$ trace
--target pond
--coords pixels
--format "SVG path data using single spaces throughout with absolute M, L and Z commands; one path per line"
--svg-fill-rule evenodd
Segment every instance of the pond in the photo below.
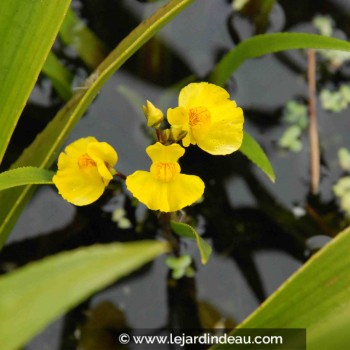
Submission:
M 272 183 L 263 172 L 239 152 L 226 156 L 212 157 L 198 148 L 190 148 L 181 160 L 183 173 L 200 175 L 206 185 L 204 200 L 186 209 L 186 213 L 200 234 L 214 249 L 208 264 L 202 266 L 196 243 L 191 240 L 181 244 L 181 253 L 192 255 L 196 272 L 193 277 L 173 279 L 163 257 L 99 292 L 50 325 L 26 346 L 26 350 L 43 349 L 119 349 L 114 339 L 117 328 L 162 330 L 171 329 L 233 327 L 249 315 L 311 256 L 347 224 L 332 187 L 344 173 L 338 163 L 338 149 L 350 147 L 348 109 L 337 112 L 327 111 L 317 97 L 317 114 L 321 153 L 321 179 L 318 195 L 310 195 L 310 160 L 308 132 L 304 129 L 299 138 L 302 148 L 296 152 L 280 145 L 281 137 L 290 125 L 286 119 L 286 106 L 291 100 L 306 105 L 308 100 L 307 59 L 305 50 L 286 52 L 246 61 L 237 71 L 226 86 L 231 96 L 244 111 L 245 120 L 244 127 L 259 143 L 268 155 L 276 175 L 276 182 Z M 179 90 L 192 80 L 205 81 L 220 57 L 231 48 L 254 34 L 255 27 L 251 17 L 233 11 L 231 0 L 203 0 L 195 2 L 168 24 L 109 80 L 67 139 L 68 144 L 79 138 L 93 135 L 99 140 L 107 142 L 117 150 L 119 158 L 118 168 L 127 175 L 138 169 L 148 169 L 151 164 L 144 150 L 152 141 L 146 130 L 142 106 L 148 99 L 164 111 L 169 107 L 176 107 Z M 148 211 L 142 204 L 137 205 L 123 185 L 116 183 L 94 204 L 84 207 L 76 207 L 64 201 L 50 185 L 40 187 L 24 210 L 0 256 L 0 269 L 5 272 L 55 253 L 97 243 L 124 242 L 160 237 L 157 213 Z M 140 22 L 154 12 L 165 1 L 107 0 L 100 1 L 82 0 L 72 2 L 72 8 L 110 50 Z M 312 21 L 316 15 L 326 14 L 334 18 L 339 35 L 350 35 L 348 1 L 299 2 L 297 9 L 294 1 L 282 0 L 275 3 L 269 18 L 267 32 L 282 31 L 318 32 Z M 4 163 L 10 164 L 64 103 L 54 90 L 48 78 L 42 74 L 31 96 Z M 73 51 L 58 41 L 55 45 L 57 55 L 74 73 L 74 89 L 78 89 L 91 71 Z M 319 57 L 317 91 L 332 89 L 348 82 L 350 75 L 346 63 L 337 71 L 327 71 L 326 65 Z

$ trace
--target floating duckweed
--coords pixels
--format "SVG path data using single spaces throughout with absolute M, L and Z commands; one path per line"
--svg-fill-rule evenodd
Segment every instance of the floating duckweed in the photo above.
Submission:
M 331 37 L 333 33 L 334 25 L 334 20 L 329 16 L 319 15 L 317 15 L 313 18 L 312 23 L 312 24 L 319 30 L 320 34 L 326 36 Z
M 283 118 L 287 123 L 292 125 L 284 131 L 278 143 L 280 147 L 287 149 L 293 152 L 300 152 L 303 146 L 300 138 L 303 130 L 307 128 L 308 124 L 308 113 L 307 106 L 303 103 L 296 101 L 289 101 L 284 109 Z
M 329 64 L 331 69 L 337 69 L 343 65 L 347 60 L 350 60 L 350 54 L 349 52 L 334 50 L 316 50 Z M 334 20 L 329 16 L 316 15 L 311 23 L 317 28 L 321 35 L 331 37 L 333 34 L 335 26 L 334 25 Z
M 112 221 L 117 223 L 119 229 L 128 229 L 132 227 L 130 220 L 126 217 L 126 213 L 125 209 L 121 208 L 118 208 L 114 210 L 112 214 Z
M 193 277 L 195 273 L 194 269 L 191 267 L 192 259 L 189 255 L 183 255 L 179 257 L 174 257 L 172 256 L 168 257 L 165 261 L 166 265 L 172 270 L 172 278 L 177 279 L 179 279 L 183 277 Z
M 341 85 L 339 89 L 335 91 L 331 91 L 326 89 L 322 90 L 320 94 L 320 98 L 321 104 L 323 109 L 333 112 L 340 112 L 347 108 L 350 103 L 350 87 L 347 85 Z
M 341 148 L 338 150 L 338 154 L 339 164 L 342 170 L 349 172 L 350 172 L 350 152 L 345 148 Z

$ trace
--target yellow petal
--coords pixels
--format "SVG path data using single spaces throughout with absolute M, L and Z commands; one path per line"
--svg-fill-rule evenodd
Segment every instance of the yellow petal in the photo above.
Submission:
M 205 186 L 204 183 L 198 176 L 182 174 L 179 174 L 173 182 L 169 182 L 168 191 L 168 207 L 170 212 L 180 210 L 185 207 L 190 205 L 197 201 L 203 194 Z
M 201 197 L 204 191 L 204 183 L 199 177 L 190 175 L 179 174 L 173 181 L 167 182 L 163 182 L 156 179 L 151 173 L 144 171 L 137 171 L 126 178 L 126 186 L 133 196 L 146 205 L 150 210 L 159 210 L 163 212 L 171 212 L 179 210 L 193 203 Z
M 167 112 L 167 118 L 169 123 L 178 130 L 179 134 L 181 132 L 185 132 L 187 133 L 182 140 L 182 143 L 184 147 L 188 147 L 189 146 L 191 142 L 191 138 L 189 124 L 189 110 L 183 107 L 178 107 L 173 109 L 169 108 Z
M 105 187 L 105 185 L 101 177 L 98 172 L 96 167 L 91 168 L 87 168 L 83 170 L 79 169 L 79 170 L 69 167 L 67 167 L 57 172 L 57 173 L 53 178 L 53 182 L 58 189 L 59 193 L 64 199 L 73 204 L 79 206 L 90 204 L 98 199 L 103 194 Z
M 105 142 L 93 142 L 88 145 L 87 149 L 87 153 L 92 159 L 96 161 L 101 160 L 113 167 L 117 163 L 118 157 L 116 152 L 112 146 Z
M 183 88 L 180 92 L 179 99 L 179 106 L 188 107 L 197 107 L 201 106 L 205 107 L 209 107 L 213 105 L 217 105 L 229 99 L 230 96 L 226 90 L 216 85 L 205 82 L 199 83 L 192 83 Z
M 146 148 L 146 151 L 149 156 L 152 160 L 154 162 L 159 162 L 170 163 L 177 162 L 179 158 L 183 155 L 185 151 L 180 145 L 175 143 L 170 145 L 166 146 L 158 142 L 157 143 Z
M 112 180 L 113 176 L 111 172 L 111 168 L 113 168 L 117 162 L 118 158 L 116 151 L 108 143 L 104 142 L 91 142 L 87 147 L 87 154 L 96 162 L 98 171 L 103 178 L 107 180 Z
M 226 155 L 231 153 L 239 149 L 242 143 L 243 137 L 243 133 L 242 128 L 243 124 L 236 123 L 229 121 L 224 120 L 216 123 L 212 125 L 210 129 L 205 136 L 205 137 L 197 139 L 197 144 L 200 148 L 209 153 L 215 155 Z
M 235 102 L 233 101 L 228 100 L 219 105 L 213 106 L 210 109 L 211 118 L 211 122 L 214 123 L 221 121 L 231 121 L 235 123 L 243 125 L 244 118 L 243 115 L 243 111 L 241 108 L 237 107 Z
M 76 159 L 81 155 L 85 153 L 87 153 L 87 148 L 90 143 L 94 142 L 98 142 L 95 137 L 91 137 L 81 138 L 75 141 L 67 146 L 64 151 L 70 158 L 76 158 Z
M 167 117 L 168 121 L 171 125 L 178 126 L 182 126 L 187 128 L 188 130 L 189 118 L 188 111 L 186 108 L 182 107 L 178 107 L 174 108 L 169 108 L 167 112 Z
M 137 171 L 127 177 L 126 182 L 127 189 L 132 193 L 134 197 L 147 206 L 149 209 L 154 210 L 168 211 L 167 200 L 167 189 L 166 183 L 160 181 L 155 178 L 150 172 L 144 171 Z

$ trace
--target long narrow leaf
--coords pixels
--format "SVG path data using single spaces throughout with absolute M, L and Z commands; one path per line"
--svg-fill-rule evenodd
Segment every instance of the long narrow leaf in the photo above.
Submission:
M 106 245 L 98 245 L 62 253 L 31 264 L 5 276 L 0 278 L 0 317 L 2 321 L 0 327 L 0 342 L 2 350 L 15 350 L 22 346 L 49 323 L 94 293 L 145 264 L 168 250 L 167 244 L 154 241 L 144 241 L 124 244 L 117 243 Z
M 107 49 L 97 36 L 88 28 L 84 22 L 80 20 L 72 10 L 69 10 L 65 19 L 60 29 L 59 35 L 64 44 L 71 46 L 76 52 L 79 56 L 86 64 L 88 66 L 93 69 L 97 67 L 103 60 L 107 55 Z
M 71 0 L 44 0 L 38 1 L 28 0 L 0 0 L 0 108 L 0 164 L 2 160 L 11 137 L 22 111 L 38 76 L 53 43 Z
M 48 168 L 52 163 L 56 156 L 57 152 L 74 126 L 86 110 L 103 85 L 122 65 L 131 56 L 158 31 L 176 15 L 194 0 L 171 0 L 168 4 L 159 9 L 155 14 L 143 22 L 128 35 L 110 54 L 100 65 L 86 83 L 58 113 L 54 119 L 38 137 L 34 141 L 15 164 L 14 167 L 29 166 L 34 166 L 42 168 Z M 0 212 L 0 248 L 2 247 L 7 238 L 21 211 L 33 190 L 32 186 L 24 186 L 26 187 L 7 190 L 0 194 L 0 202 L 7 203 L 7 207 Z
M 37 168 L 33 167 L 21 167 L 23 168 L 18 168 L 7 171 L 0 174 L 0 191 L 13 187 L 31 184 L 52 184 L 52 179 L 54 172 L 44 169 Z
M 246 132 L 244 132 L 243 142 L 239 150 L 250 160 L 260 168 L 269 178 L 273 182 L 275 182 L 275 174 L 271 164 L 268 158 L 263 150 L 259 144 L 255 141 L 253 137 Z
M 350 342 L 349 330 L 350 326 L 350 257 L 349 253 L 350 239 L 350 227 L 340 234 L 318 253 L 313 256 L 303 267 L 288 280 L 250 316 L 241 324 L 238 328 L 307 328 L 307 350 L 346 349 Z M 230 349 L 225 346 L 219 346 L 214 349 Z
M 316 49 L 326 49 L 346 51 L 350 51 L 350 43 L 346 41 L 314 34 L 300 33 L 273 33 L 271 34 L 257 35 L 242 42 L 226 54 L 216 66 L 210 75 L 209 80 L 214 83 L 220 85 L 224 85 L 225 83 L 238 67 L 248 59 L 259 57 L 268 54 L 286 50 L 311 48 Z
M 44 65 L 42 71 L 51 81 L 53 86 L 57 92 L 63 100 L 69 100 L 72 95 L 72 89 L 71 85 L 73 78 L 73 76 L 69 70 L 63 66 L 63 65 L 55 55 L 54 53 L 50 52 Z

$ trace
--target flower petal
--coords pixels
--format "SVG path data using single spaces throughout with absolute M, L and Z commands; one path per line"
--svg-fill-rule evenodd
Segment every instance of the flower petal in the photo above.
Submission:
M 146 148 L 146 151 L 149 156 L 152 160 L 153 162 L 157 162 L 170 163 L 177 162 L 180 157 L 185 153 L 185 151 L 180 145 L 175 143 L 170 145 L 166 146 L 158 142 L 157 143 Z
M 150 210 L 159 210 L 163 212 L 171 212 L 179 210 L 193 203 L 201 197 L 204 191 L 204 183 L 198 176 L 179 174 L 173 181 L 167 182 L 163 182 L 156 179 L 151 173 L 144 171 L 137 171 L 126 178 L 126 186 L 133 196 L 146 205 Z
M 189 110 L 183 107 L 177 107 L 173 109 L 169 108 L 167 112 L 167 118 L 169 123 L 174 127 L 187 132 L 186 136 L 182 139 L 182 143 L 184 147 L 188 147 L 189 146 L 191 142 L 189 126 Z
M 221 121 L 231 121 L 235 123 L 243 125 L 244 118 L 243 116 L 243 112 L 242 108 L 237 107 L 235 102 L 230 100 L 228 100 L 219 105 L 213 106 L 210 109 L 211 118 L 211 122 L 214 123 Z
M 186 108 L 182 107 L 177 107 L 175 108 L 169 108 L 167 111 L 167 116 L 168 122 L 172 125 L 182 126 L 186 126 L 188 130 L 189 118 L 188 111 Z
M 168 206 L 170 212 L 180 210 L 185 207 L 190 205 L 197 201 L 203 194 L 205 186 L 203 181 L 197 176 L 193 175 L 179 174 L 173 182 L 169 182 L 168 191 Z
M 118 156 L 115 150 L 108 143 L 104 142 L 91 142 L 87 147 L 87 154 L 96 162 L 98 171 L 101 176 L 102 177 L 107 180 L 112 180 L 113 176 L 110 169 L 111 167 L 112 169 L 117 162 Z M 109 181 L 105 184 L 107 185 Z
M 53 178 L 53 182 L 58 189 L 59 193 L 64 199 L 73 204 L 79 206 L 90 204 L 98 199 L 104 193 L 105 186 L 98 172 L 96 167 L 88 168 L 82 170 L 73 168 L 69 166 L 60 170 Z
M 160 210 L 165 212 L 169 212 L 169 208 L 167 194 L 167 183 L 157 180 L 150 172 L 144 171 L 137 171 L 127 177 L 126 181 L 126 185 L 128 189 L 133 195 L 136 198 L 150 209 L 153 210 Z
M 93 142 L 88 145 L 87 150 L 88 155 L 95 161 L 101 160 L 107 163 L 112 167 L 117 163 L 118 157 L 117 153 L 116 152 L 112 146 L 105 142 Z
M 95 137 L 89 136 L 91 137 L 81 138 L 75 141 L 67 146 L 64 151 L 70 158 L 74 158 L 78 159 L 81 155 L 87 152 L 87 148 L 90 143 L 94 142 L 98 142 Z
M 212 126 L 205 136 L 196 139 L 198 146 L 205 151 L 211 154 L 216 155 L 225 155 L 230 154 L 235 151 L 239 149 L 242 143 L 243 138 L 243 134 L 242 130 L 243 124 L 224 120 L 225 121 L 220 121 L 212 125 Z
M 179 106 L 190 107 L 195 107 L 204 106 L 209 107 L 213 105 L 218 105 L 229 99 L 229 93 L 224 89 L 216 85 L 205 82 L 199 83 L 192 83 L 183 88 L 180 92 L 179 99 Z

